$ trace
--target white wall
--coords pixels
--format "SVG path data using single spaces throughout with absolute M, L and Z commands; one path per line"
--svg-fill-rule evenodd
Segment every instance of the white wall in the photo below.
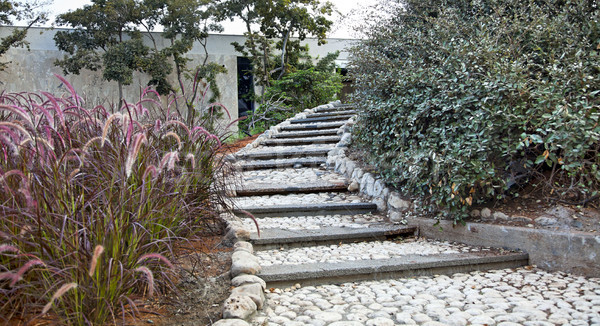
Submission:
M 65 54 L 56 48 L 53 38 L 56 32 L 63 29 L 57 29 L 49 30 L 41 28 L 30 28 L 26 39 L 30 44 L 30 50 L 19 48 L 10 49 L 7 54 L 0 59 L 3 62 L 10 61 L 8 68 L 0 73 L 0 90 L 11 92 L 31 92 L 44 91 L 55 93 L 66 91 L 54 74 L 64 75 L 61 68 L 54 65 L 55 59 L 62 59 Z M 232 35 L 213 34 L 209 36 L 207 46 L 209 56 L 208 60 L 222 65 L 229 71 L 219 76 L 217 82 L 222 94 L 220 101 L 229 111 L 232 118 L 236 119 L 238 114 L 237 87 L 237 57 L 240 53 L 236 53 L 231 43 L 236 42 L 243 44 L 244 36 Z M 100 72 L 85 71 L 78 75 L 65 75 L 66 79 L 71 83 L 82 97 L 91 105 L 117 103 L 118 99 L 117 83 L 104 81 Z M 341 51 L 338 61 L 343 64 L 348 58 L 348 53 L 345 49 L 352 44 L 355 40 L 339 39 L 330 39 L 327 44 L 318 47 L 316 39 L 307 39 L 305 43 L 309 44 L 310 54 L 314 57 L 324 57 L 328 52 Z M 136 101 L 139 97 L 140 91 L 147 86 L 148 78 L 145 74 L 136 73 L 132 84 L 123 88 L 126 101 Z M 201 63 L 205 56 L 204 49 L 197 43 L 187 56 L 193 60 L 190 65 Z M 166 45 L 166 40 L 161 37 L 160 33 L 152 33 L 159 48 Z M 13 27 L 0 27 L 0 38 L 10 34 Z M 171 80 L 175 81 L 175 75 L 171 74 Z

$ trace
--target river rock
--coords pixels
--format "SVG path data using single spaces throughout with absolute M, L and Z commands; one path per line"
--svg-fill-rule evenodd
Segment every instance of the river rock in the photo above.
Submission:
M 255 302 L 249 297 L 244 295 L 236 295 L 232 293 L 228 299 L 224 302 L 223 318 L 230 318 L 245 319 L 255 313 L 257 309 Z

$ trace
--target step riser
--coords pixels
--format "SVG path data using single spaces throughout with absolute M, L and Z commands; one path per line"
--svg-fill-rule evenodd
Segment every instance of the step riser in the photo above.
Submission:
M 333 112 L 349 110 L 353 110 L 356 109 L 352 106 L 338 106 L 340 107 L 328 108 L 317 108 L 313 111 L 318 113 L 325 112 Z
M 259 274 L 259 276 L 265 280 L 267 284 L 267 288 L 286 288 L 299 283 L 303 286 L 311 286 L 327 284 L 340 284 L 350 282 L 379 280 L 390 279 L 406 278 L 422 276 L 449 275 L 457 273 L 467 273 L 477 271 L 497 270 L 511 268 L 516 268 L 528 265 L 528 259 L 522 259 L 513 261 L 499 262 L 493 262 L 442 267 L 420 268 L 396 271 L 367 273 L 350 275 L 333 275 L 305 274 L 302 278 L 286 279 L 278 279 L 264 276 Z
M 283 131 L 300 131 L 323 130 L 336 130 L 336 131 L 346 123 L 344 122 L 339 122 L 341 123 L 336 123 L 330 124 L 332 123 L 324 124 L 310 124 L 304 125 L 300 124 L 296 125 L 290 125 L 281 127 L 282 132 Z
M 308 188 L 298 188 L 290 187 L 292 188 L 269 189 L 247 189 L 249 190 L 240 189 L 236 190 L 237 197 L 255 196 L 272 195 L 299 194 L 305 194 L 327 192 L 343 192 L 347 191 L 347 185 L 343 185 L 339 186 L 322 187 Z
M 353 117 L 355 115 L 342 115 L 338 116 L 329 117 L 315 118 L 308 118 L 304 119 L 290 120 L 290 123 L 295 124 L 315 123 L 322 122 L 327 122 L 347 120 Z
M 319 167 L 327 162 L 324 158 L 323 160 L 308 162 L 288 163 L 266 164 L 244 165 L 237 167 L 239 170 L 244 171 L 265 170 L 268 169 L 295 168 L 302 168 L 315 167 Z
M 275 152 L 255 153 L 251 153 L 243 155 L 237 156 L 237 160 L 242 160 L 246 159 L 259 160 L 285 159 L 290 158 L 296 158 L 317 157 L 322 156 L 326 157 L 330 149 L 326 147 L 325 149 L 305 151 L 287 152 Z
M 285 217 L 308 216 L 335 215 L 342 214 L 348 215 L 367 214 L 374 213 L 377 209 L 341 209 L 307 210 L 299 210 L 290 210 L 282 212 L 271 212 L 253 211 L 249 211 L 252 215 L 258 218 L 271 217 Z M 246 217 L 246 215 L 237 210 L 233 210 L 235 215 L 241 217 Z
M 310 114 L 306 115 L 306 118 L 315 118 L 328 117 L 332 117 L 344 115 L 348 116 L 355 115 L 358 113 L 354 110 L 346 110 L 342 111 L 326 112 Z
M 356 229 L 339 227 L 325 227 L 321 229 L 313 230 L 305 230 L 301 231 L 297 230 L 271 229 L 262 230 L 260 238 L 257 233 L 252 233 L 250 237 L 250 241 L 253 245 L 255 250 L 264 250 L 284 248 L 294 248 L 311 246 L 316 245 L 324 245 L 370 241 L 394 239 L 398 237 L 415 236 L 417 228 L 411 227 L 379 227 L 375 225 L 368 227 L 365 224 L 365 228 Z
M 294 132 L 288 131 L 279 133 L 272 135 L 272 139 L 285 139 L 304 138 L 309 137 L 332 136 L 338 136 L 338 129 L 332 129 L 330 130 L 315 131 L 305 132 Z
M 266 140 L 262 142 L 262 145 L 267 146 L 296 146 L 300 145 L 323 144 L 334 144 L 338 143 L 341 139 L 340 137 L 332 137 L 334 138 L 321 139 L 317 138 L 313 139 L 296 139 L 298 140 L 290 139 Z

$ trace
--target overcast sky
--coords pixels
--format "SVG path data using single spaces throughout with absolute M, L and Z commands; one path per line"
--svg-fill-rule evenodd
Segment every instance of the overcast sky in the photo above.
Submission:
M 376 3 L 378 0 L 330 0 L 341 14 L 336 14 L 332 19 L 334 23 L 332 30 L 327 37 L 340 38 L 352 38 L 359 37 L 352 27 L 355 23 L 360 13 L 370 6 Z M 91 3 L 89 0 L 54 0 L 51 6 L 51 13 L 56 14 L 61 13 L 76 9 Z M 223 23 L 226 34 L 242 34 L 245 29 L 243 24 L 228 21 Z

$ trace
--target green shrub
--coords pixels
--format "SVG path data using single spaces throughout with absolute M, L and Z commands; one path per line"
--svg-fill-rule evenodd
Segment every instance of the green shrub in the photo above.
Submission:
M 59 98 L 47 93 L 37 94 L 3 94 L 0 98 L 0 253 L 0 317 L 9 319 L 16 316 L 45 317 L 47 312 L 52 312 L 61 325 L 113 324 L 137 313 L 136 306 L 143 297 L 152 297 L 153 293 L 170 289 L 175 242 L 193 238 L 216 220 L 214 203 L 219 197 L 224 168 L 217 152 L 221 143 L 219 137 L 206 131 L 202 126 L 189 126 L 160 106 L 156 92 L 146 90 L 139 102 L 125 105 L 119 112 L 110 115 L 103 107 L 87 108 L 65 79 L 61 79 L 71 92 L 70 96 Z M 152 107 L 167 115 L 166 119 L 155 119 L 148 114 Z
M 444 206 L 459 220 L 471 204 L 505 196 L 509 190 L 518 195 L 519 187 L 534 179 L 540 180 L 548 195 L 576 204 L 582 204 L 598 198 L 600 131 L 598 124 L 600 97 L 600 30 L 598 5 L 592 0 L 555 1 L 549 0 L 441 0 L 429 1 L 405 0 L 403 6 L 392 6 L 391 15 L 372 25 L 367 40 L 353 50 L 352 68 L 357 88 L 354 98 L 361 112 L 357 131 L 358 145 L 371 153 L 370 161 L 377 166 L 386 180 L 407 194 L 429 199 L 431 211 Z
M 314 67 L 311 63 L 306 64 L 308 67 L 284 75 L 281 79 L 273 80 L 263 96 L 259 99 L 260 105 L 242 124 L 242 129 L 251 132 L 262 131 L 287 119 L 302 111 L 334 100 L 343 87 L 342 76 L 335 71 L 334 61 L 340 53 L 331 53 L 321 59 Z

